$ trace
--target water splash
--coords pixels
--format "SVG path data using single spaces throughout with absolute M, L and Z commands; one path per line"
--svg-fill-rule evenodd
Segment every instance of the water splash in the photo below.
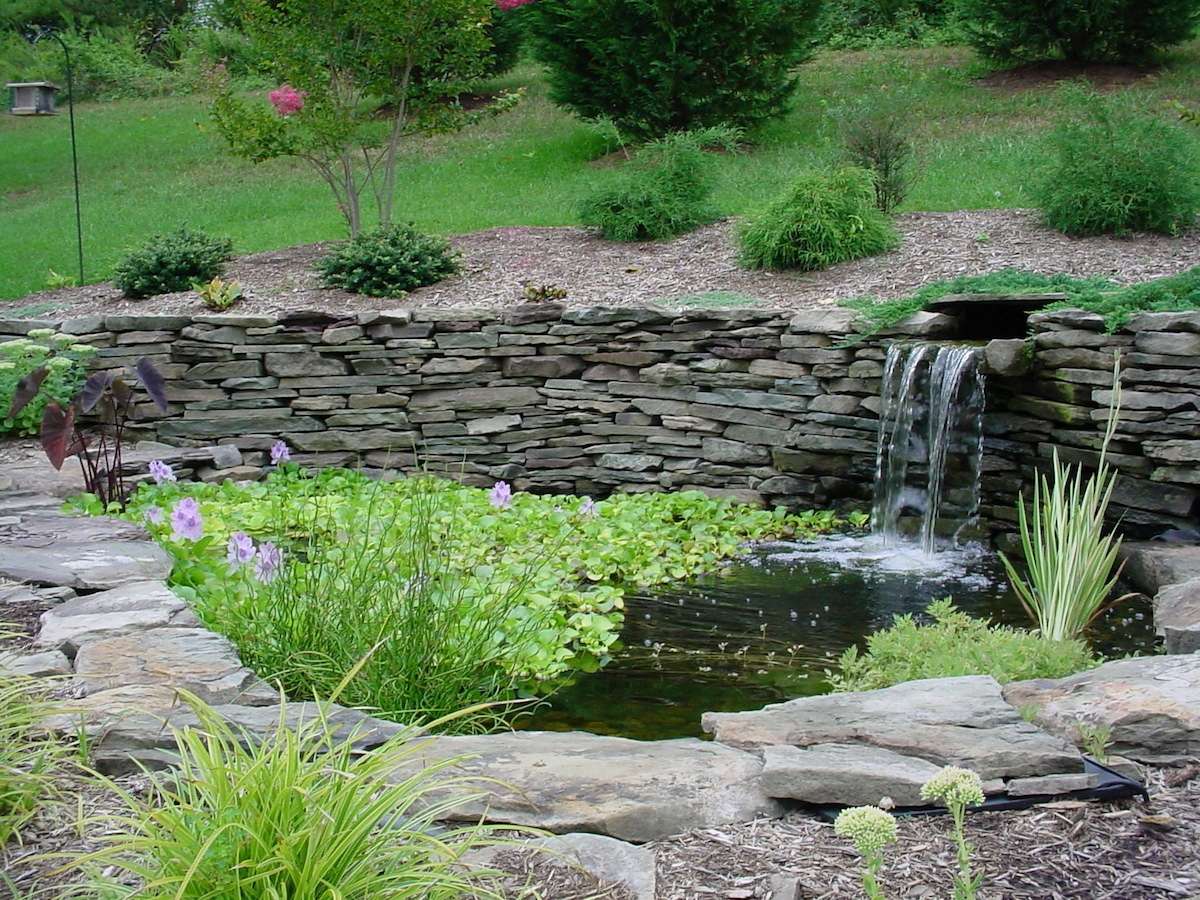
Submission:
M 901 545 L 900 519 L 907 509 L 921 513 L 920 546 L 925 554 L 935 553 L 950 517 L 946 515 L 947 480 L 952 463 L 958 492 L 952 521 L 959 523 L 957 531 L 974 520 L 978 510 L 982 446 L 982 417 L 984 402 L 984 377 L 978 370 L 978 349 L 970 346 L 891 345 L 884 366 L 871 527 L 885 545 Z

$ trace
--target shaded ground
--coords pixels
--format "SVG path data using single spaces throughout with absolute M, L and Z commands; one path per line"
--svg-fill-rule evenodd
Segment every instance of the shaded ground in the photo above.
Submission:
M 1064 82 L 1081 79 L 1086 81 L 1094 88 L 1101 91 L 1110 91 L 1131 86 L 1144 79 L 1155 76 L 1161 69 L 1156 66 L 1138 66 L 1126 64 L 1085 63 L 1063 60 L 1044 60 L 992 72 L 978 79 L 977 84 L 1001 90 L 1016 91 L 1053 87 Z
M 644 305 L 649 303 L 690 306 L 755 305 L 791 308 L 830 306 L 840 299 L 868 294 L 886 297 L 906 295 L 927 282 L 963 275 L 983 274 L 1007 267 L 1080 276 L 1105 276 L 1124 283 L 1172 274 L 1200 263 L 1200 231 L 1173 238 L 1162 236 L 1071 238 L 1041 226 L 1031 210 L 977 210 L 946 213 L 912 213 L 896 219 L 904 239 L 897 251 L 810 274 L 746 271 L 737 265 L 732 221 L 720 222 L 669 242 L 628 244 L 609 242 L 576 228 L 501 227 L 454 238 L 464 257 L 463 274 L 413 293 L 402 300 L 369 298 L 321 288 L 312 265 L 329 245 L 305 245 L 241 257 L 231 263 L 226 275 L 241 282 L 248 296 L 233 309 L 239 313 L 272 312 L 288 309 L 322 309 L 340 312 L 401 306 L 507 306 L 521 301 L 525 284 L 560 286 L 569 292 L 565 302 L 571 305 Z M 2 312 L 26 316 L 205 311 L 193 291 L 137 301 L 124 299 L 110 283 L 30 295 Z

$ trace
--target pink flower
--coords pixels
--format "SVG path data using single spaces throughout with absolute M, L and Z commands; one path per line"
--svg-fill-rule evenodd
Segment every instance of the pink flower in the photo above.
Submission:
M 286 117 L 294 114 L 303 109 L 307 92 L 299 91 L 287 84 L 283 84 L 277 89 L 269 92 L 268 99 L 280 116 Z
M 495 0 L 496 7 L 503 11 L 509 11 L 531 3 L 534 0 Z
M 496 482 L 489 495 L 489 501 L 494 508 L 499 509 L 506 509 L 511 505 L 512 499 L 512 490 L 510 485 L 505 480 Z
M 148 469 L 149 473 L 152 477 L 157 485 L 161 485 L 165 482 L 175 482 L 177 479 L 173 471 L 171 466 L 158 459 L 150 461 Z
M 272 465 L 279 465 L 290 461 L 290 450 L 287 444 L 282 440 L 276 440 L 270 449 L 270 460 Z
M 250 536 L 243 532 L 238 531 L 230 535 L 227 546 L 227 560 L 232 568 L 237 568 L 250 562 L 255 556 L 255 549 L 253 541 Z
M 171 524 L 175 538 L 182 540 L 199 540 L 203 535 L 203 523 L 199 508 L 196 500 L 189 497 L 178 501 L 171 514 Z
M 269 541 L 263 541 L 258 548 L 258 561 L 256 565 L 256 576 L 259 581 L 266 583 L 272 581 L 277 575 L 282 565 L 282 552 L 276 545 Z

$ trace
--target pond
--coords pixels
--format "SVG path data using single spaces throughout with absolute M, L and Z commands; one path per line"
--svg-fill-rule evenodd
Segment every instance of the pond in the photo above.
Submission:
M 876 538 L 836 537 L 808 542 L 764 544 L 718 573 L 668 588 L 626 595 L 626 624 L 612 662 L 598 673 L 580 676 L 519 725 L 525 729 L 580 730 L 649 740 L 699 735 L 702 712 L 756 709 L 766 704 L 828 692 L 827 671 L 850 644 L 864 645 L 867 635 L 891 624 L 894 615 L 922 611 L 933 600 L 952 595 L 960 610 L 1004 624 L 1026 626 L 1028 622 L 995 555 L 977 545 L 927 556 L 918 550 L 884 545 Z M 1149 604 L 1127 603 L 1099 619 L 1088 638 L 1096 650 L 1108 657 L 1149 650 L 1154 640 Z

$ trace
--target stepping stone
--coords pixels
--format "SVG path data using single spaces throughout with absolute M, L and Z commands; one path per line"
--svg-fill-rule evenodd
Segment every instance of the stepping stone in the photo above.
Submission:
M 590 832 L 634 842 L 652 841 L 693 829 L 749 822 L 758 817 L 782 815 L 783 807 L 766 796 L 758 783 L 763 764 L 756 756 L 696 738 L 648 742 L 576 732 L 521 732 L 505 734 L 434 738 L 420 754 L 424 761 L 458 760 L 454 773 L 485 778 L 470 788 L 486 795 L 449 813 L 455 819 L 533 826 L 557 833 Z M 412 771 L 406 767 L 394 776 L 402 779 Z
M 125 634 L 82 643 L 75 657 L 76 682 L 88 694 L 128 685 L 159 684 L 188 691 L 207 704 L 235 704 L 247 706 L 264 706 L 278 703 L 278 693 L 242 664 L 235 648 L 229 640 L 204 628 L 163 627 L 131 634 Z
M 1036 707 L 1038 725 L 1069 740 L 1079 740 L 1079 725 L 1106 726 L 1112 730 L 1110 752 L 1144 763 L 1176 765 L 1200 755 L 1200 654 L 1156 656 L 1112 661 L 1088 671 L 1059 679 L 1042 679 L 1009 683 L 1004 690 L 1005 698 L 1016 707 Z
M 106 541 L 95 543 L 63 542 L 47 547 L 32 547 L 13 545 L 0 545 L 0 578 L 45 585 L 58 585 L 85 590 L 104 590 L 167 577 L 172 569 L 171 557 L 161 548 L 149 541 Z
M 785 745 L 763 747 L 762 788 L 772 798 L 786 798 L 814 804 L 833 804 L 850 806 L 877 805 L 883 797 L 891 797 L 897 806 L 921 806 L 926 804 L 920 797 L 921 786 L 940 771 L 940 766 L 922 759 L 867 745 L 830 743 L 803 748 Z
M 53 650 L 36 653 L 26 654 L 14 652 L 0 652 L 0 674 L 40 678 L 69 675 L 72 671 L 71 663 L 61 651 Z
M 0 540 L 27 547 L 47 548 L 66 542 L 77 544 L 118 541 L 149 541 L 149 534 L 140 525 L 119 519 L 107 517 L 72 516 L 48 510 L 37 510 L 32 512 L 17 514 L 13 522 L 0 525 Z
M 196 626 L 198 621 L 186 602 L 173 593 L 162 582 L 140 582 L 111 590 L 75 598 L 42 613 L 40 630 L 34 645 L 43 648 L 59 649 L 73 658 L 83 644 L 112 637 L 167 626 Z
M 863 767 L 870 768 L 880 749 L 940 766 L 955 765 L 973 769 L 984 780 L 1076 772 L 1083 768 L 1079 754 L 1070 743 L 1022 720 L 1015 707 L 1004 701 L 999 684 L 988 675 L 917 680 L 878 690 L 830 694 L 793 700 L 753 712 L 704 714 L 701 726 L 721 743 L 740 748 L 758 748 L 776 745 L 803 747 L 825 744 L 863 745 L 868 750 Z M 902 792 L 909 781 L 902 779 L 896 789 Z

